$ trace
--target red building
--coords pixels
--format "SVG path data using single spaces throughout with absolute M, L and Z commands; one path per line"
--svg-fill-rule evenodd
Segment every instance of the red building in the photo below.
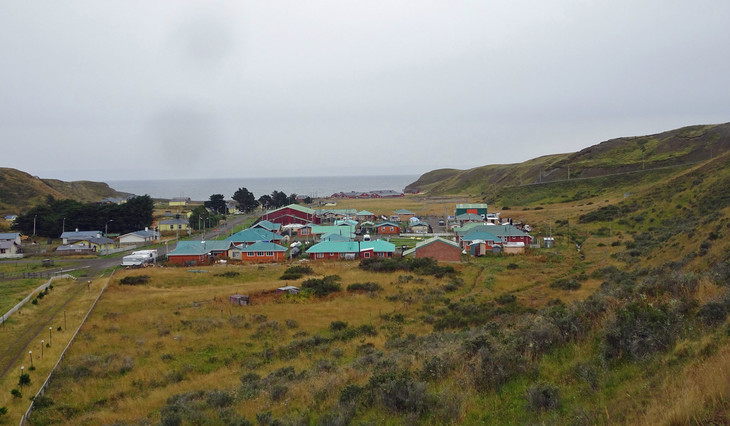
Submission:
M 315 216 L 315 210 L 295 204 L 290 204 L 290 205 L 270 211 L 261 216 L 261 221 L 266 220 L 283 225 L 298 224 L 319 223 L 319 219 Z
M 377 234 L 384 235 L 398 235 L 401 233 L 401 229 L 399 225 L 393 222 L 383 222 L 376 225 L 376 230 Z
M 418 258 L 430 257 L 438 261 L 451 261 L 456 262 L 461 261 L 462 249 L 457 243 L 437 237 L 434 237 L 418 243 L 415 248 L 405 251 L 404 256 L 412 255 Z

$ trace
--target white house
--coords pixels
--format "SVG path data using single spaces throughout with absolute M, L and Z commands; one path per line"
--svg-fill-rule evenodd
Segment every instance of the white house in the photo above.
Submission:
M 160 239 L 160 233 L 154 230 L 150 230 L 146 227 L 144 230 L 136 231 L 119 236 L 119 241 L 121 245 L 142 244 L 154 243 L 154 241 Z

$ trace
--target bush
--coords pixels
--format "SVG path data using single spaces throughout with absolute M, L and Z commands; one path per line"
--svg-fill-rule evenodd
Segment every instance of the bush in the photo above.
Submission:
M 15 398 L 22 398 L 22 394 L 21 391 L 16 388 L 11 390 L 11 395 Z
M 213 274 L 217 277 L 231 278 L 235 278 L 239 276 L 240 274 L 239 272 L 231 271 L 225 271 L 227 272 Z
M 258 374 L 254 373 L 247 373 L 240 378 L 241 384 L 239 395 L 244 399 L 251 399 L 255 397 L 260 393 L 261 387 L 261 378 Z
M 333 331 L 338 331 L 343 330 L 348 327 L 348 326 L 347 322 L 339 321 L 333 321 L 332 323 L 331 321 L 329 328 Z
M 283 274 L 280 278 L 280 280 L 293 280 L 298 279 L 305 275 L 310 275 L 314 273 L 311 267 L 307 265 L 295 265 L 286 269 Z
M 701 307 L 697 312 L 697 316 L 705 325 L 714 326 L 725 322 L 728 313 L 725 304 L 720 302 L 708 302 Z
M 271 388 L 270 395 L 272 401 L 279 401 L 283 399 L 286 395 L 289 389 L 287 385 L 281 384 L 276 384 Z
M 367 282 L 363 283 L 355 283 L 347 286 L 347 291 L 363 291 L 374 292 L 382 290 L 382 286 L 376 283 L 372 282 Z
M 312 278 L 307 280 L 302 283 L 302 288 L 312 293 L 319 298 L 341 290 L 341 286 L 337 283 L 341 278 L 337 275 L 330 275 L 320 279 Z
M 503 294 L 499 296 L 494 300 L 498 303 L 498 304 L 503 305 L 515 302 L 516 300 L 517 299 L 515 295 L 511 294 Z
M 149 283 L 150 277 L 146 275 L 140 275 L 138 276 L 129 276 L 125 277 L 120 280 L 120 283 L 126 285 L 137 285 Z
M 364 392 L 364 388 L 355 384 L 350 384 L 345 386 L 340 393 L 339 400 L 340 405 L 346 405 L 355 404 Z
M 8 410 L 6 406 L 2 406 L 1 408 L 0 406 L 0 416 L 3 416 L 7 414 Z
M 515 270 L 519 268 L 519 267 L 520 266 L 515 263 L 510 263 L 507 265 L 507 269 L 511 270 Z
M 616 310 L 615 315 L 605 327 L 604 348 L 604 355 L 608 358 L 620 359 L 624 357 L 638 359 L 668 349 L 675 341 L 681 328 L 681 317 L 664 305 L 655 306 L 643 301 L 631 302 L 624 307 Z
M 559 388 L 553 385 L 545 383 L 541 383 L 530 386 L 526 391 L 528 409 L 532 411 L 539 411 L 554 410 L 558 408 L 559 404 Z
M 574 279 L 564 278 L 553 281 L 550 285 L 550 287 L 555 289 L 570 290 L 576 290 L 581 287 L 581 283 Z
M 40 409 L 48 407 L 54 404 L 53 400 L 49 397 L 45 395 L 40 395 L 42 396 L 34 397 L 33 400 L 33 405 L 34 409 Z

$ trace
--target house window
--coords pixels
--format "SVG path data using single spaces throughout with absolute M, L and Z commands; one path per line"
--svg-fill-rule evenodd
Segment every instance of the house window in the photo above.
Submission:
M 266 252 L 266 256 L 272 257 L 274 253 L 272 252 Z
M 250 257 L 254 257 L 255 255 L 255 253 L 253 252 L 247 252 L 247 256 Z
M 264 252 L 257 252 L 256 255 L 260 257 L 264 256 Z
M 182 229 L 182 225 L 180 223 L 178 226 L 178 229 Z
M 369 258 L 371 257 L 371 253 L 369 252 L 365 252 L 363 256 L 365 258 Z
M 334 257 L 335 255 L 335 253 L 330 253 L 330 257 Z
M 317 253 L 317 258 L 322 258 L 324 257 L 324 253 Z
M 376 255 L 379 257 L 384 257 L 384 253 L 382 252 L 380 252 Z
M 6 249 L 0 249 L 0 253 L 3 254 L 7 253 L 6 252 Z
M 174 230 L 174 225 L 170 225 L 170 230 Z

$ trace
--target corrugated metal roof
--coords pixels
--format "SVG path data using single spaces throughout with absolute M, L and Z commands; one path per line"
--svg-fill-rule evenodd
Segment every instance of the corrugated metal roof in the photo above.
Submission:
M 20 234 L 21 233 L 0 233 L 0 240 L 15 240 Z
M 399 215 L 404 214 L 411 214 L 411 215 L 415 214 L 415 213 L 409 210 L 405 209 L 397 209 L 399 210 L 395 210 L 395 213 Z
M 407 250 L 403 253 L 405 257 L 406 256 L 415 253 L 416 250 L 436 242 L 440 242 L 452 246 L 461 250 L 461 247 L 456 243 L 452 241 L 444 239 L 440 237 L 433 237 L 426 240 L 417 243 L 415 248 Z
M 177 255 L 204 255 L 209 253 L 212 251 L 227 251 L 232 245 L 231 241 L 219 240 L 213 240 L 211 241 L 180 241 L 172 252 L 169 253 L 170 256 Z
M 270 242 L 257 242 L 249 246 L 243 247 L 237 247 L 233 250 L 238 250 L 242 252 L 283 252 L 287 250 L 286 248 L 280 245 Z
M 487 209 L 489 206 L 485 203 L 465 203 L 461 204 L 456 204 L 456 209 Z
M 102 234 L 102 232 L 97 230 L 91 231 L 66 231 L 61 234 L 61 238 L 71 239 L 75 239 L 95 237 L 98 234 Z
M 373 240 L 375 241 L 362 242 L 348 241 L 350 242 L 330 241 L 321 242 L 309 248 L 305 253 L 358 253 L 367 250 L 372 249 L 376 252 L 395 252 L 395 245 L 386 241 L 380 240 Z
M 267 212 L 266 215 L 271 214 L 278 211 L 288 208 L 299 211 L 303 213 L 312 215 L 316 212 L 314 210 L 297 204 L 291 204 L 286 206 L 275 209 Z
M 276 233 L 271 232 L 261 228 L 249 228 L 238 232 L 232 235 L 225 239 L 226 241 L 237 242 L 243 242 L 245 243 L 261 241 L 280 241 L 283 237 Z

